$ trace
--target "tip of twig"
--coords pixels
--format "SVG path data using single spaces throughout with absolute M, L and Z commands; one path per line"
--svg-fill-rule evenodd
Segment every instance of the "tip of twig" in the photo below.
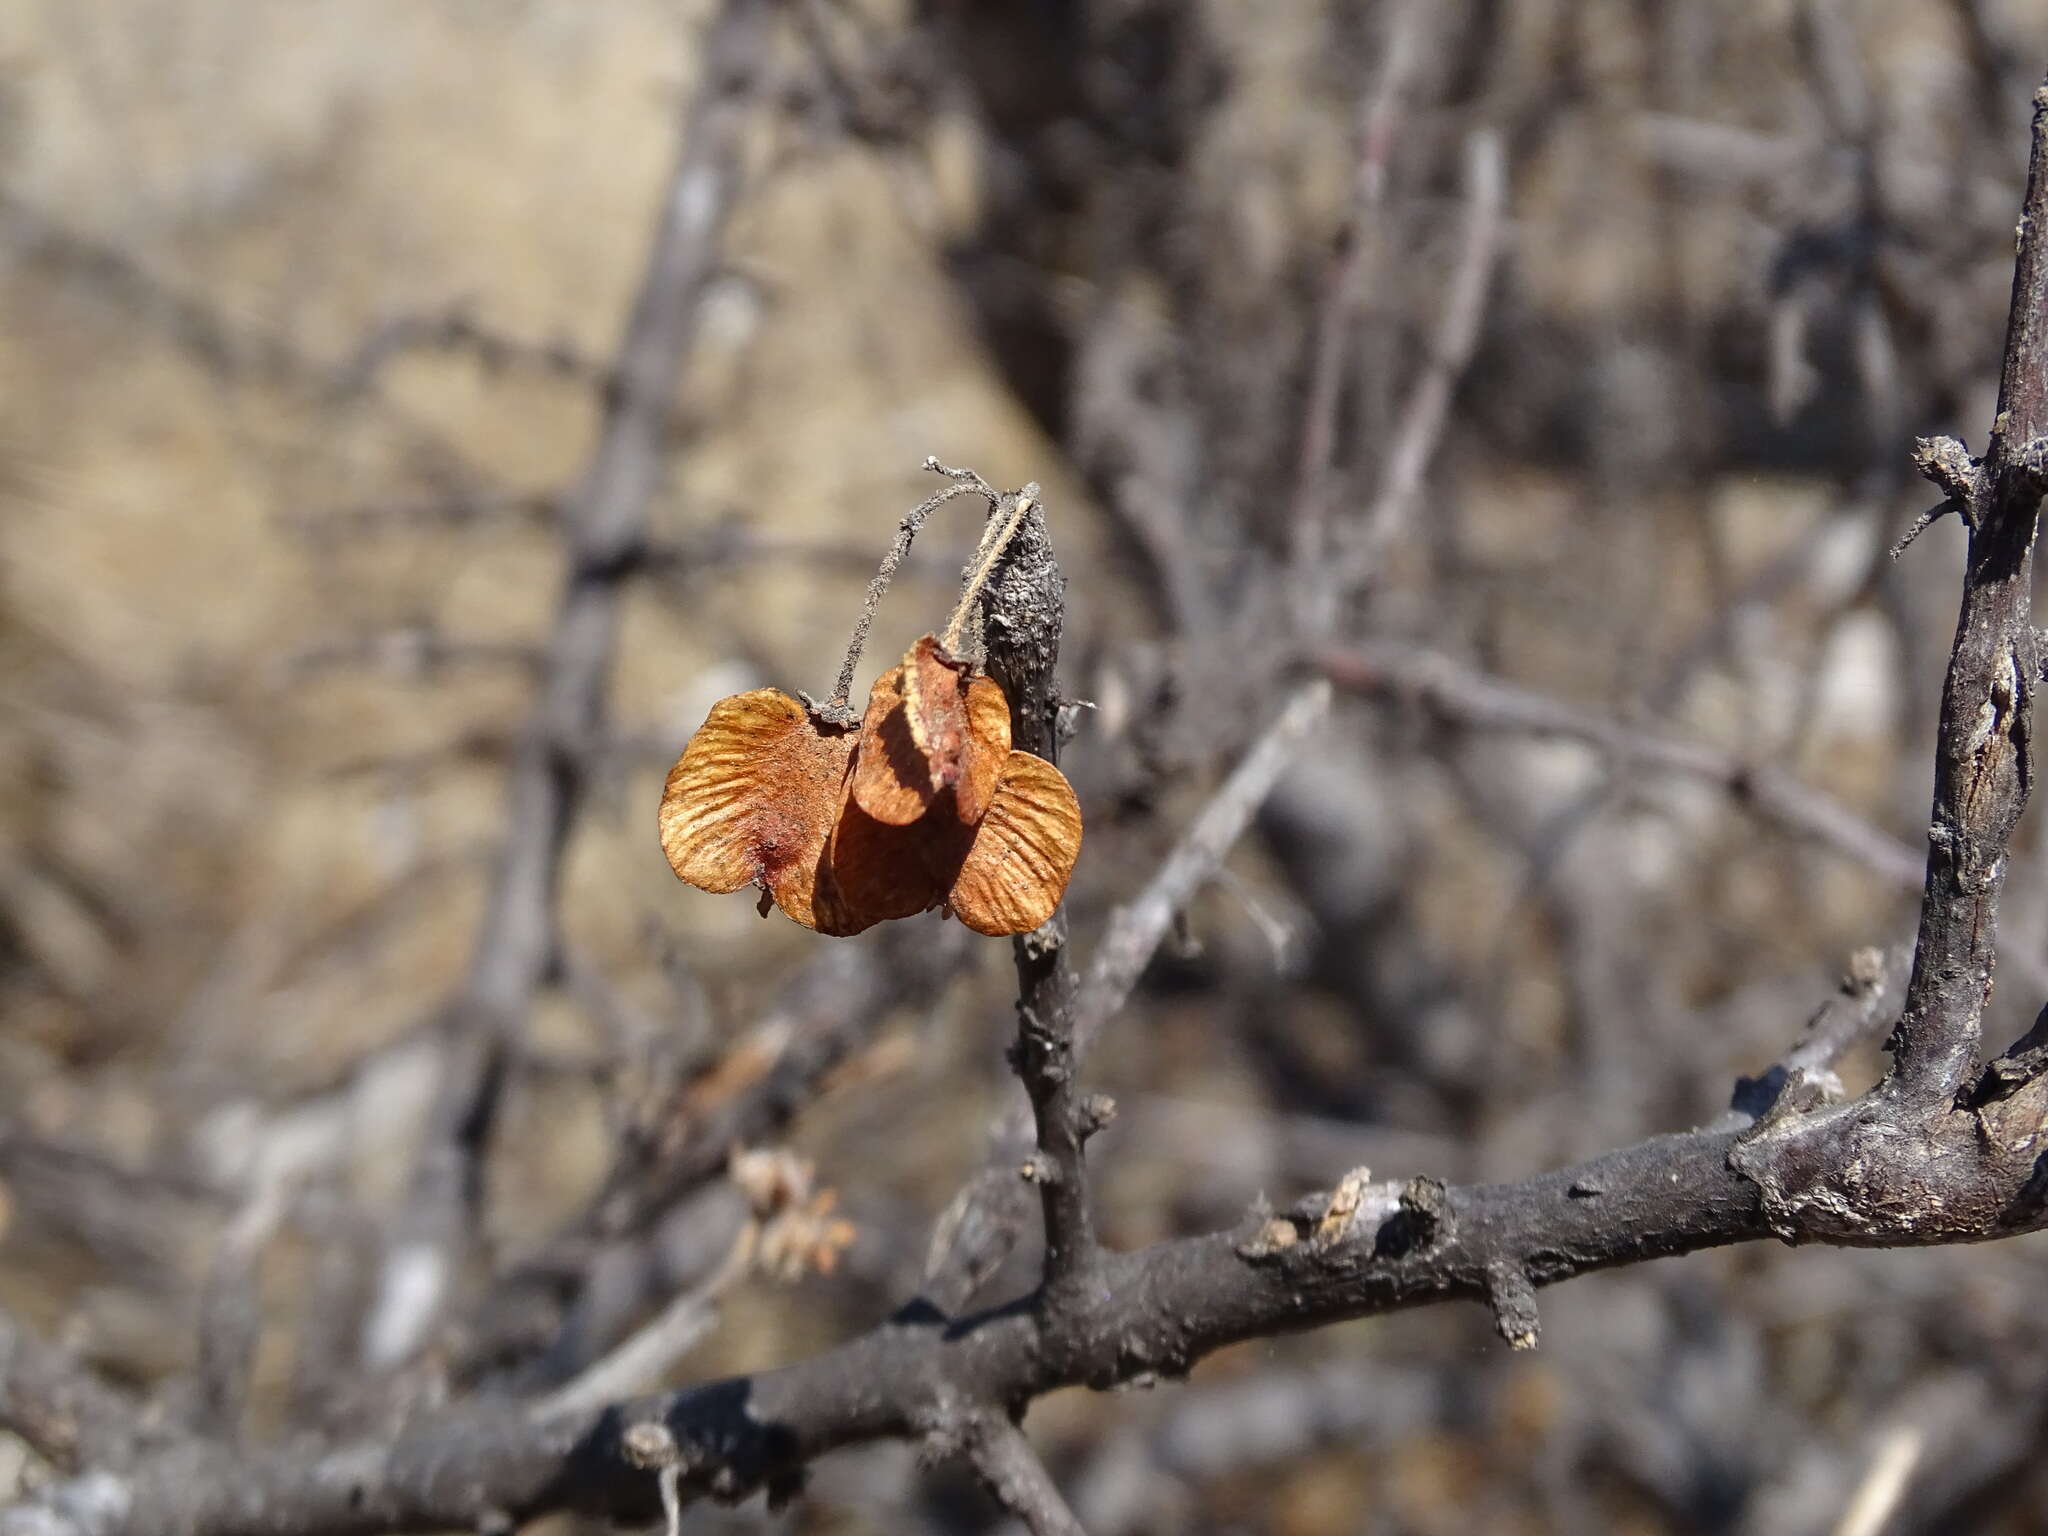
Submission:
M 1958 503 L 1951 498 L 1919 514 L 1902 537 L 1891 546 L 1889 553 L 1892 560 L 1897 561 L 1925 530 L 1946 513 L 1959 510 Z
M 1534 1288 L 1526 1272 L 1518 1263 L 1502 1260 L 1489 1265 L 1486 1272 L 1487 1298 L 1497 1333 L 1511 1348 L 1519 1351 L 1536 1348 L 1540 1329 Z

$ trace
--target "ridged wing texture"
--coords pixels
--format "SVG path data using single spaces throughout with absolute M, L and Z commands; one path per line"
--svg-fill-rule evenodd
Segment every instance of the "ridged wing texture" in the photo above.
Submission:
M 948 899 L 955 916 L 976 931 L 994 937 L 1028 932 L 1044 922 L 1058 905 L 1078 856 L 1083 831 L 1078 803 L 1070 785 L 1056 767 L 1035 755 L 1014 751 L 1009 755 L 989 806 L 951 888 Z
M 970 744 L 955 791 L 958 820 L 971 826 L 983 819 L 994 796 L 1007 760 L 1012 756 L 1009 702 L 1000 686 L 985 676 L 975 678 L 968 687 L 966 699 Z
M 864 743 L 854 774 L 852 796 L 861 809 L 882 823 L 901 826 L 917 820 L 951 789 L 953 818 L 972 825 L 984 813 L 1010 748 L 1008 703 L 999 686 L 985 677 L 965 680 L 962 665 L 948 656 L 934 636 L 925 635 L 917 641 L 899 664 L 874 683 L 862 727 Z
M 814 902 L 818 868 L 845 793 L 846 776 L 857 738 L 853 732 L 818 726 L 800 701 L 778 689 L 766 688 L 731 696 L 716 703 L 668 776 L 660 808 L 660 835 L 665 854 L 678 877 L 704 890 L 725 894 L 759 881 L 785 913 L 804 926 L 817 927 Z

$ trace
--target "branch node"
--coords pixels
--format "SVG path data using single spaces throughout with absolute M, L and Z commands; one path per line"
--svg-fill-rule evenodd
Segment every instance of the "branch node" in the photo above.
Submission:
M 1076 1132 L 1084 1143 L 1112 1123 L 1117 1112 L 1117 1102 L 1108 1094 L 1092 1093 L 1082 1098 L 1077 1111 Z
M 1018 936 L 1014 941 L 1032 960 L 1042 960 L 1056 954 L 1064 948 L 1066 941 L 1065 926 L 1056 915 L 1044 924 L 1028 933 Z
M 1234 1245 L 1237 1255 L 1248 1262 L 1256 1264 L 1271 1260 L 1285 1251 L 1297 1247 L 1302 1235 L 1294 1222 L 1283 1217 L 1269 1215 L 1262 1218 L 1254 1234 Z
M 1943 491 L 1949 501 L 1935 510 L 1928 520 L 1951 507 L 1974 533 L 1983 521 L 1981 514 L 1989 498 L 1989 481 L 1984 462 L 1970 455 L 1961 440 L 1946 435 L 1917 438 L 1911 459 L 1917 472 Z
M 1063 1175 L 1058 1163 L 1042 1152 L 1034 1152 L 1021 1163 L 1018 1170 L 1020 1176 L 1025 1182 L 1044 1187 L 1056 1186 L 1062 1182 Z
M 1446 1188 L 1442 1181 L 1425 1175 L 1410 1180 L 1398 1197 L 1398 1207 L 1380 1226 L 1375 1241 L 1375 1256 L 1385 1258 L 1409 1256 L 1435 1248 L 1450 1238 L 1454 1225 Z
M 2038 497 L 2048 491 L 2048 436 L 2036 435 L 2016 449 L 2007 449 L 2005 464 L 2008 470 L 2021 476 L 2029 490 Z
M 798 689 L 796 696 L 812 719 L 819 723 L 846 729 L 857 727 L 861 722 L 860 716 L 845 699 L 834 699 L 821 702 L 805 691 Z
M 1525 1269 L 1518 1261 L 1496 1260 L 1488 1265 L 1485 1272 L 1487 1299 L 1498 1335 L 1514 1350 L 1529 1350 L 1536 1347 L 1539 1334 L 1539 1320 L 1534 1287 Z
M 623 1454 L 631 1464 L 644 1470 L 656 1470 L 681 1465 L 681 1448 L 672 1430 L 660 1420 L 644 1420 L 628 1426 L 622 1433 L 620 1443 Z
M 1998 1057 L 1987 1063 L 1980 1077 L 1961 1101 L 1965 1108 L 1976 1109 L 2009 1098 L 2048 1069 L 2048 1006 L 2038 1013 L 2030 1030 Z
M 1340 1242 L 1348 1235 L 1364 1201 L 1371 1179 L 1370 1168 L 1361 1165 L 1346 1174 L 1332 1191 L 1313 1231 L 1312 1241 L 1319 1248 L 1326 1248 Z
M 1839 1082 L 1832 1073 L 1815 1074 L 1800 1065 L 1788 1068 L 1773 1068 L 1762 1081 L 1767 1085 L 1776 1077 L 1775 1093 L 1752 1124 L 1741 1132 L 1736 1141 L 1736 1146 L 1771 1135 L 1793 1121 L 1831 1103 L 1830 1084 L 1839 1094 Z
M 680 1479 L 683 1468 L 683 1458 L 680 1446 L 672 1430 L 660 1420 L 642 1420 L 623 1430 L 620 1441 L 622 1453 L 631 1464 L 655 1473 L 666 1524 L 666 1536 L 679 1536 L 682 1510 Z

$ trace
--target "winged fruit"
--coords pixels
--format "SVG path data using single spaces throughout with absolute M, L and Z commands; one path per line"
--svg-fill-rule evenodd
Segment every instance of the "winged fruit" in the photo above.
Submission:
M 669 775 L 660 810 L 661 843 L 675 873 L 688 883 L 723 894 L 756 884 L 793 920 L 824 933 L 843 936 L 940 906 L 980 933 L 996 936 L 1027 932 L 1043 923 L 1058 905 L 1076 861 L 1083 831 L 1072 786 L 1050 762 L 1010 747 L 1009 707 L 1002 689 L 926 635 L 875 684 L 857 730 L 818 719 L 801 701 L 775 688 L 720 699 Z

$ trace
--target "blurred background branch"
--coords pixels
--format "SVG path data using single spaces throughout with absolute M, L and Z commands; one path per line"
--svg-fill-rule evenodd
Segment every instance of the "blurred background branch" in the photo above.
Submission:
M 1507 1184 L 1687 1124 L 1730 1137 L 1825 1072 L 1851 1097 L 1877 1080 L 1902 978 L 1891 959 L 1786 1048 L 1855 951 L 1895 947 L 1914 913 L 1963 524 L 1940 519 L 1895 564 L 1882 554 L 1930 501 L 1907 450 L 1923 434 L 1988 448 L 2032 90 L 2048 23 L 2018 4 L 1345 4 L 555 3 L 30 0 L 0 24 L 0 769 L 0 1500 L 196 1439 L 230 1457 L 375 1440 L 398 1417 L 475 1409 L 499 1446 L 531 1451 L 529 1406 L 610 1361 L 660 1359 L 662 1388 L 814 1357 L 925 1291 L 942 1310 L 1025 1295 L 1042 1270 L 1037 1221 L 990 1222 L 1015 1203 L 1010 965 L 935 916 L 832 943 L 674 884 L 651 831 L 660 772 L 719 695 L 825 680 L 926 453 L 1043 489 L 1068 586 L 1055 722 L 1089 835 L 1066 907 L 1077 976 L 1113 966 L 1125 1011 L 1086 1056 L 1084 1088 L 1121 1106 L 1087 1145 L 1093 1228 L 1110 1255 L 1230 1224 L 1370 1164 L 1379 1183 Z M 1542 1349 L 1508 1352 L 1482 1308 L 1441 1308 L 1218 1352 L 1173 1392 L 1051 1395 L 1008 1432 L 828 1457 L 787 1512 L 690 1504 L 684 1530 L 993 1532 L 1022 1517 L 1122 1532 L 2027 1530 L 2042 1499 L 2038 1237 L 1963 1251 L 1729 1250 L 1589 1277 L 1542 1295 Z M 2025 1030 L 2048 990 L 2048 864 L 2024 821 L 2005 852 L 1992 1049 Z M 944 622 L 975 519 L 938 515 L 876 615 L 876 656 Z M 736 1146 L 809 1162 L 770 1216 L 731 1174 Z M 1314 666 L 1338 691 L 1314 733 L 1272 732 Z M 1970 1088 L 1994 1112 L 2032 1078 L 2024 1050 Z M 1271 790 L 1238 804 L 1239 767 L 1265 753 Z

